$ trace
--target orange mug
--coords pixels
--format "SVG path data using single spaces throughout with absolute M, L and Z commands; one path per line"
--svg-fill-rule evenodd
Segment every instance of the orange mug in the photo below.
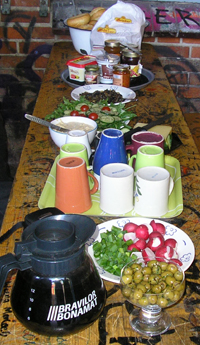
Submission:
M 87 171 L 85 160 L 79 157 L 66 157 L 58 160 L 56 167 L 56 184 L 55 203 L 55 207 L 59 209 L 65 213 L 82 213 L 86 211 L 91 208 L 92 204 L 91 198 L 91 194 L 94 194 L 98 189 L 98 181 L 91 173 Z M 94 180 L 94 186 L 90 191 L 88 176 Z

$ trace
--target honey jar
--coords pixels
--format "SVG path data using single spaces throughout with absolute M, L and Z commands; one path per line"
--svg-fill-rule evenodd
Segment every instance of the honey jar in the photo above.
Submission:
M 127 49 L 123 49 L 122 51 L 121 60 L 123 64 L 127 64 L 129 65 L 130 73 L 130 78 L 138 77 L 141 74 L 139 73 L 140 67 L 140 54 L 131 50 Z
M 89 65 L 85 66 L 85 84 L 99 84 L 99 80 L 100 76 L 99 66 L 97 65 Z
M 106 40 L 105 43 L 104 50 L 107 52 L 105 53 L 114 54 L 119 56 L 121 55 L 120 52 L 120 43 L 119 41 L 110 39 L 111 40 Z
M 113 66 L 113 84 L 116 85 L 125 87 L 129 87 L 130 85 L 130 74 L 129 65 L 125 64 L 120 64 Z

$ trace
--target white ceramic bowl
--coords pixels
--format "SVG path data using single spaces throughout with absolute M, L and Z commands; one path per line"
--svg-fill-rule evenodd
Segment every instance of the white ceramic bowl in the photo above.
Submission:
M 80 123 L 84 123 L 93 127 L 94 129 L 90 131 L 88 133 L 87 132 L 90 145 L 95 137 L 97 130 L 97 123 L 93 120 L 86 117 L 74 116 L 66 116 L 54 120 L 50 122 L 56 125 L 57 123 L 59 126 L 59 122 L 62 120 L 64 123 L 75 122 Z M 56 131 L 50 128 L 49 129 L 51 138 L 58 147 L 60 147 L 66 143 L 66 141 L 67 133 L 64 133 Z
M 92 49 L 90 40 L 91 30 L 86 30 L 70 27 L 69 26 L 69 30 L 73 45 L 76 50 L 77 51 L 81 54 L 84 55 L 88 55 L 91 53 Z

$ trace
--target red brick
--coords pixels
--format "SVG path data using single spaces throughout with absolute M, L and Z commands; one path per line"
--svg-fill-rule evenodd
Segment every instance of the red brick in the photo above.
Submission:
M 183 38 L 183 43 L 194 44 L 199 44 L 200 46 L 200 39 L 196 38 Z
M 143 37 L 143 38 L 142 42 L 146 43 L 151 42 L 149 43 L 155 42 L 155 38 L 153 37 Z
M 160 45 L 156 45 L 156 50 L 159 56 L 164 56 L 169 57 L 173 56 L 172 51 L 174 52 L 180 57 L 188 58 L 189 56 L 189 47 L 177 46 L 170 46 L 172 45 L 166 46 Z M 168 53 L 166 49 L 166 48 L 168 48 Z
M 3 40 L 2 48 L 0 50 L 0 54 L 13 54 L 17 52 L 16 42 L 10 41 L 9 40 L 8 45 L 4 43 L 6 42 L 4 41 Z
M 11 40 L 16 39 L 24 39 L 20 33 L 15 29 L 12 27 L 8 27 L 7 30 L 7 38 L 9 39 L 13 39 Z M 22 28 L 26 31 L 29 29 L 27 28 Z
M 51 39 L 55 37 L 52 31 L 52 28 L 50 27 L 35 27 L 33 30 L 32 35 L 32 39 Z
M 200 73 L 190 73 L 189 76 L 189 84 L 192 85 L 200 85 Z
M 16 23 L 14 22 L 21 23 L 30 23 L 33 18 L 37 19 L 36 20 L 36 23 L 50 23 L 50 16 L 49 12 L 47 17 L 40 17 L 39 15 L 39 11 L 28 11 L 27 8 L 22 9 L 24 10 L 16 11 L 12 11 L 12 14 L 8 15 L 5 15 L 1 14 L 1 21 L 4 22 L 9 20 L 10 18 L 10 22 L 8 23 Z
M 9 56 L 4 55 L 6 56 L 1 56 L 0 61 L 0 68 L 4 67 L 2 68 L 6 69 L 4 68 L 11 68 L 11 67 L 15 68 L 18 63 L 22 62 L 25 58 L 27 56 L 19 56 L 21 57 L 14 55 L 16 56 L 8 55 Z
M 188 85 L 188 75 L 187 73 L 183 73 L 175 70 L 172 72 L 173 71 L 169 71 L 165 70 L 166 75 L 170 83 L 171 84 L 184 85 Z
M 160 43 L 168 43 L 172 44 L 177 43 L 179 44 L 180 43 L 180 39 L 175 37 L 158 37 L 157 41 Z
M 44 41 L 38 41 L 36 42 L 31 42 L 30 44 L 28 53 L 29 53 L 33 50 L 37 48 L 37 47 L 41 45 L 45 45 L 48 44 L 53 45 L 53 43 L 52 42 Z M 23 53 L 24 43 L 25 42 L 21 42 L 20 44 L 19 42 L 19 52 L 22 53 Z
M 198 47 L 192 47 L 191 57 L 194 58 L 200 58 L 200 46 Z
M 32 1 L 28 0 L 11 0 L 11 8 L 12 6 L 23 7 L 38 7 L 39 5 L 38 0 L 30 0 Z M 48 5 L 49 7 L 49 4 Z
M 177 96 L 180 97 L 188 99 L 195 98 L 193 99 L 198 98 L 200 98 L 200 86 L 199 88 L 197 87 L 189 87 L 189 88 L 187 87 L 183 88 L 185 87 L 180 87 L 178 88 L 178 92 Z

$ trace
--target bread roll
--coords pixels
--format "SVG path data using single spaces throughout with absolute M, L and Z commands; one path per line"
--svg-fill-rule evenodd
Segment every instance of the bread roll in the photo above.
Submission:
M 67 19 L 67 25 L 71 27 L 75 27 L 78 28 L 82 25 L 88 24 L 91 19 L 90 14 L 88 13 L 83 13 L 85 14 L 80 14 L 76 16 L 71 17 Z
M 94 25 L 91 25 L 90 23 L 88 24 L 84 24 L 79 26 L 78 28 L 81 29 L 88 30 L 92 30 Z
M 101 16 L 106 10 L 105 8 L 101 7 L 96 7 L 98 8 L 94 8 L 90 13 L 91 20 L 98 20 Z

